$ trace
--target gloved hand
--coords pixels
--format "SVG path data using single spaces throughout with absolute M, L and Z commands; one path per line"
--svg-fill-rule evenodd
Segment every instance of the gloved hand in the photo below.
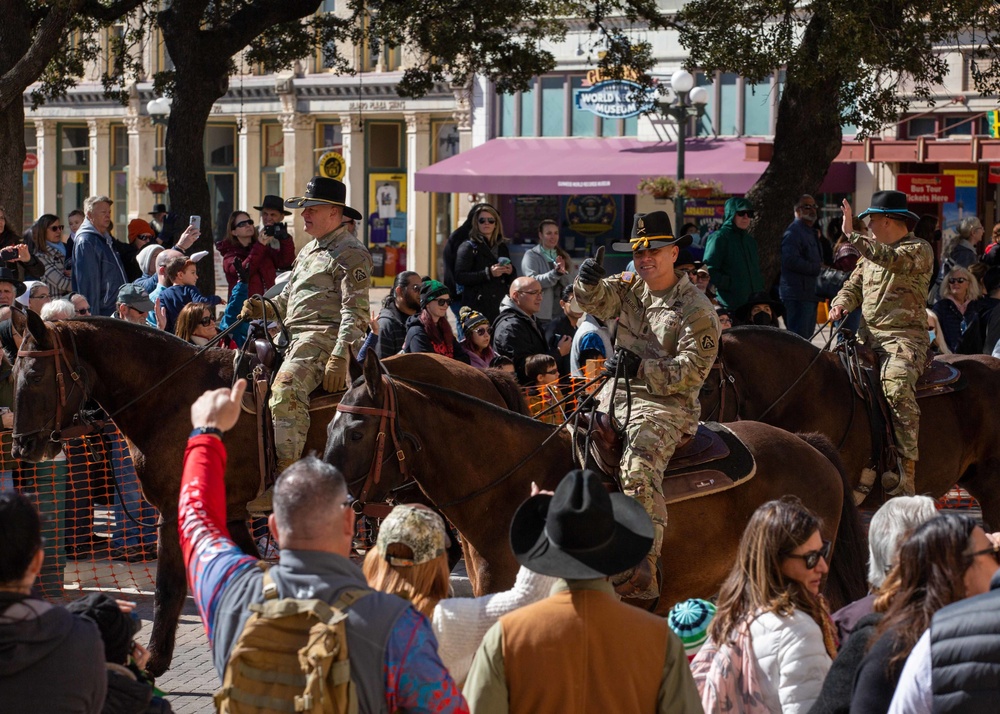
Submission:
M 347 367 L 347 360 L 343 357 L 332 354 L 329 359 L 326 365 L 323 378 L 323 387 L 325 391 L 330 393 L 343 391 L 346 389 Z
M 604 251 L 604 247 L 600 246 L 594 258 L 588 258 L 582 264 L 579 270 L 579 278 L 580 282 L 586 285 L 598 285 L 602 279 L 606 276 L 606 271 L 603 267 Z
M 611 377 L 626 377 L 630 379 L 636 378 L 643 359 L 638 355 L 625 348 L 619 348 L 605 361 L 604 368 L 604 373 Z
M 263 319 L 265 313 L 261 306 L 264 304 L 261 300 L 251 299 L 246 299 L 239 315 L 240 318 L 246 320 Z M 266 310 L 267 320 L 273 319 L 274 315 L 274 310 L 270 305 L 266 305 Z

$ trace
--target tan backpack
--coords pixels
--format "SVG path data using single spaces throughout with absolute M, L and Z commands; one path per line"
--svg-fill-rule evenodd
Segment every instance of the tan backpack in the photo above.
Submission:
M 262 714 L 266 712 L 300 712 L 310 714 L 356 714 L 358 707 L 357 695 L 351 679 L 346 632 L 346 609 L 372 591 L 360 588 L 344 590 L 332 605 L 317 599 L 278 598 L 277 588 L 269 573 L 269 563 L 258 562 L 264 573 L 264 602 L 248 605 L 252 612 L 233 648 L 226 666 L 222 688 L 214 695 L 217 711 L 224 714 Z

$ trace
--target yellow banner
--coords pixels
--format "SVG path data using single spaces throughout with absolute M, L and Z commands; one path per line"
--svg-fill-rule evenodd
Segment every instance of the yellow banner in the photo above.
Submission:
M 951 175 L 955 176 L 955 184 L 956 188 L 969 187 L 978 187 L 978 171 L 974 169 L 957 169 L 955 170 L 944 170 L 943 173 L 947 175 Z

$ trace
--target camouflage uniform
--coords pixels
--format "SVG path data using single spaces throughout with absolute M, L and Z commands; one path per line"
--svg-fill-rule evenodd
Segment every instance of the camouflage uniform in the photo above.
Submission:
M 674 270 L 678 282 L 669 290 L 653 292 L 634 273 L 625 273 L 607 278 L 594 287 L 576 280 L 574 293 L 584 310 L 602 320 L 619 317 L 615 346 L 626 348 L 643 359 L 637 377 L 631 381 L 632 402 L 630 420 L 626 426 L 621 468 L 624 491 L 641 503 L 656 525 L 652 553 L 659 556 L 667 517 L 662 491 L 662 475 L 682 435 L 696 433 L 700 413 L 699 392 L 717 356 L 720 328 L 715 311 L 707 298 L 688 278 L 686 273 Z M 624 419 L 628 406 L 624 380 L 620 380 L 616 390 L 609 381 L 601 393 L 602 409 L 608 410 L 614 390 L 614 413 L 618 419 Z
M 342 226 L 308 244 L 297 255 L 288 283 L 274 302 L 291 336 L 289 348 L 273 383 L 270 404 L 274 420 L 275 448 L 279 463 L 289 463 L 301 457 L 309 428 L 309 399 L 311 392 L 322 383 L 325 367 L 331 353 L 348 358 L 348 344 L 357 350 L 365 336 L 369 319 L 369 293 L 372 259 L 367 249 Z
M 894 430 L 900 455 L 915 462 L 918 458 L 919 409 L 915 395 L 915 384 L 923 370 L 929 344 L 926 303 L 933 265 L 933 252 L 930 244 L 910 233 L 891 246 L 876 242 L 854 232 L 848 239 L 863 254 L 858 264 L 832 303 L 833 307 L 843 307 L 848 314 L 861 305 L 864 320 L 859 331 L 860 338 L 877 353 L 881 363 L 881 384 L 893 414 Z

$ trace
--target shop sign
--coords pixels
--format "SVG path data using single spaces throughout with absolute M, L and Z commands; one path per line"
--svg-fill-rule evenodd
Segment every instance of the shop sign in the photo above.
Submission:
M 319 172 L 322 176 L 338 180 L 342 180 L 346 172 L 346 163 L 343 157 L 339 152 L 333 151 L 328 151 L 321 155 L 318 161 Z
M 1000 183 L 1000 164 L 991 164 L 988 168 L 988 182 L 992 184 Z
M 36 154 L 32 153 L 27 153 L 24 160 L 22 170 L 27 171 L 35 169 L 38 165 L 38 158 Z
M 605 119 L 622 119 L 632 117 L 649 110 L 653 106 L 655 90 L 627 80 L 605 80 L 581 90 L 575 95 L 575 105 L 577 109 L 589 111 Z
M 955 201 L 956 179 L 955 175 L 935 174 L 899 174 L 897 178 L 897 190 L 906 193 L 908 202 L 942 204 Z
M 617 215 L 617 206 L 614 196 L 606 194 L 592 194 L 588 195 L 573 195 L 568 197 L 565 206 L 566 225 L 574 231 L 585 236 L 597 236 L 605 234 L 614 227 Z

